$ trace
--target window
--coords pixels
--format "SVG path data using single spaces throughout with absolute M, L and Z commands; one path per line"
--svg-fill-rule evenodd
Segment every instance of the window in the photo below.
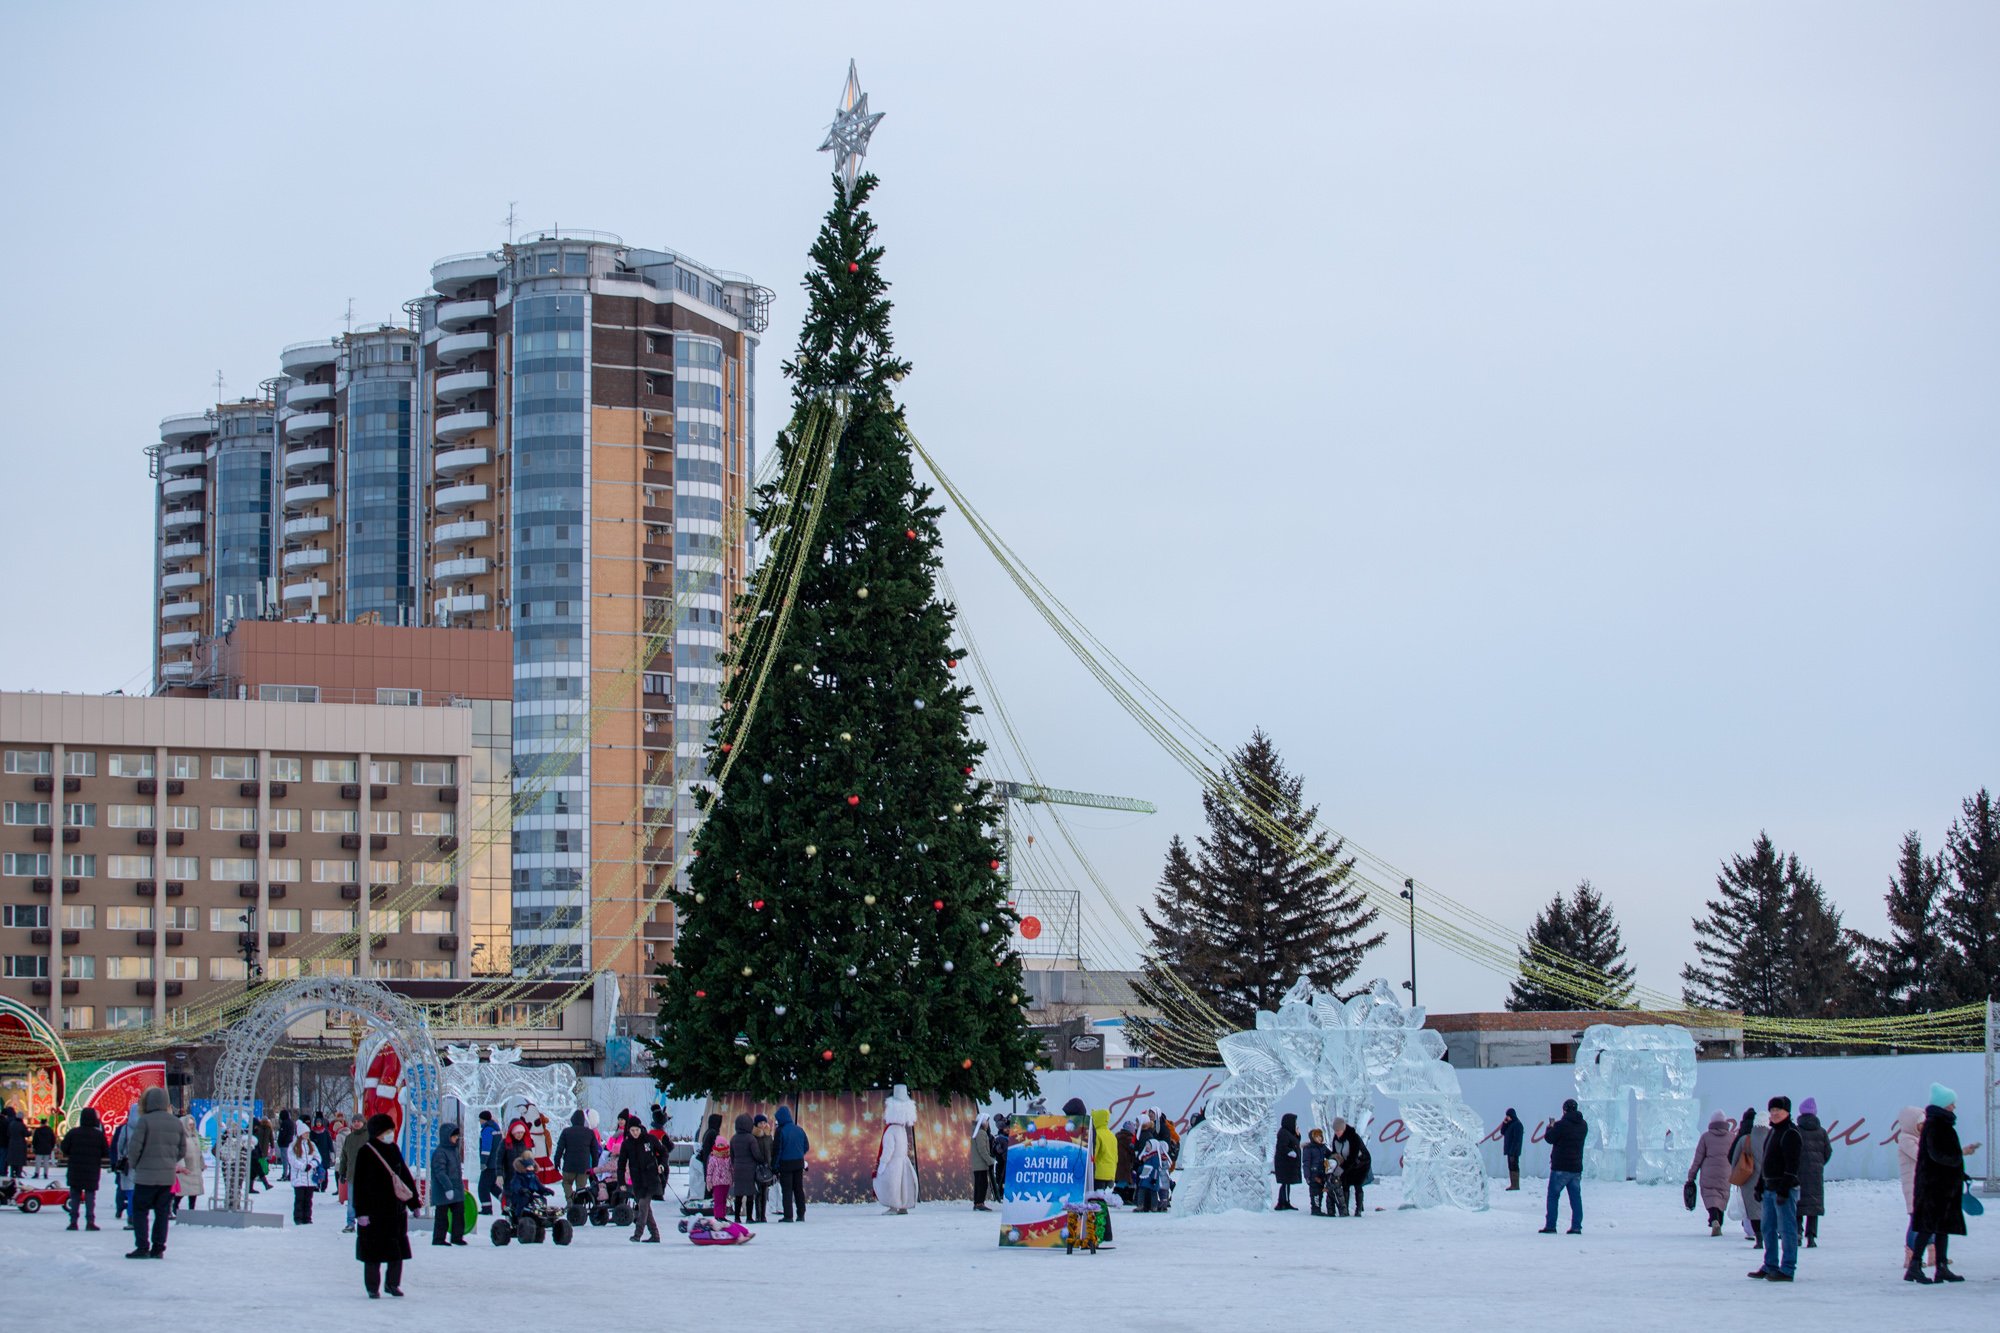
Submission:
M 165 925 L 166 929 L 200 930 L 200 908 L 188 906 L 170 906 L 165 909 Z
M 301 909 L 269 909 L 265 915 L 266 928 L 271 932 L 291 934 L 300 931 Z
M 400 914 L 392 909 L 371 909 L 369 915 L 370 931 L 377 934 L 395 934 L 400 932 Z
M 94 979 L 96 975 L 95 956 L 64 955 L 64 979 L 87 980 Z
M 65 809 L 65 824 L 70 827 L 88 828 L 97 826 L 98 808 L 95 803 L 69 803 Z
M 29 954 L 25 955 L 5 955 L 4 966 L 0 968 L 8 978 L 46 978 L 48 958 L 46 954 Z
M 395 835 L 401 833 L 401 818 L 399 812 L 392 810 L 371 810 L 372 833 L 383 835 Z
M 241 932 L 250 929 L 252 920 L 249 909 L 245 908 L 210 908 L 210 930 L 221 933 Z
M 186 831 L 195 831 L 200 829 L 201 806 L 169 806 L 168 811 L 168 828 Z
M 108 859 L 108 878 L 133 880 L 152 878 L 154 863 L 151 855 L 110 855 Z
M 149 906 L 138 905 L 134 906 L 108 906 L 106 913 L 106 928 L 113 930 L 134 930 L 151 929 L 153 922 L 153 911 Z
M 4 803 L 4 824 L 10 825 L 43 827 L 51 823 L 51 804 L 47 802 L 8 801 Z
M 411 813 L 410 832 L 415 835 L 426 836 L 445 836 L 455 834 L 456 828 L 455 813 L 447 811 L 419 811 Z
M 401 765 L 400 761 L 373 760 L 370 766 L 370 783 L 389 785 L 397 785 L 400 780 Z
M 49 857 L 47 853 L 6 853 L 0 856 L 0 874 L 11 877 L 47 877 L 49 873 Z
M 168 757 L 166 777 L 173 779 L 191 779 L 198 778 L 200 768 L 199 757 L 194 755 L 173 755 Z
M 92 751 L 67 751 L 65 757 L 65 773 L 69 776 L 88 777 L 97 775 L 97 754 Z
M 297 757 L 273 757 L 268 760 L 267 775 L 271 782 L 293 782 L 302 780 L 302 760 Z
M 210 807 L 211 826 L 213 830 L 235 832 L 256 831 L 256 807 Z
M 357 872 L 357 862 L 350 860 L 314 860 L 313 865 L 313 878 L 316 883 L 343 883 L 358 882 Z
M 242 957 L 210 957 L 209 962 L 209 976 L 212 981 L 241 981 L 247 979 L 247 964 Z
M 395 885 L 401 880 L 401 863 L 397 861 L 369 862 L 369 883 L 377 885 Z
M 94 1006 L 64 1006 L 62 1013 L 62 1025 L 65 1030 L 87 1030 L 95 1026 L 95 1011 Z
M 380 705 L 407 706 L 419 706 L 422 701 L 422 691 L 417 689 L 378 687 L 376 694 L 376 703 Z
M 319 701 L 319 690 L 317 686 L 268 684 L 259 686 L 258 697 L 260 701 L 302 703 L 315 703 Z
M 312 929 L 315 933 L 326 934 L 343 934 L 351 932 L 355 929 L 356 914 L 353 910 L 333 909 L 313 909 L 312 914 Z
M 62 909 L 62 921 L 64 930 L 86 930 L 95 928 L 95 905 L 65 905 Z M 110 912 L 114 914 L 121 909 L 111 907 Z
M 268 863 L 270 881 L 276 883 L 285 883 L 296 882 L 300 879 L 301 863 L 297 858 L 271 858 Z
M 455 785 L 455 764 L 450 761 L 412 761 L 412 785 L 444 787 Z
M 349 760 L 315 759 L 313 763 L 313 781 L 317 783 L 351 783 L 356 781 L 357 761 Z
M 198 979 L 199 967 L 199 959 L 187 956 L 172 956 L 165 959 L 163 975 L 165 979 L 185 981 Z
M 668 673 L 642 673 L 642 692 L 646 694 L 665 695 L 672 693 L 671 677 Z
M 448 861 L 419 861 L 412 863 L 412 883 L 418 886 L 435 887 L 453 884 L 452 869 Z
M 440 959 L 438 960 L 416 960 L 409 963 L 409 979 L 444 980 L 452 978 L 452 964 L 450 960 Z
M 63 865 L 63 873 L 66 877 L 80 879 L 95 878 L 97 874 L 97 854 L 76 854 L 65 854 Z
M 410 933 L 421 934 L 452 934 L 452 913 L 447 910 L 422 910 L 409 913 Z
M 350 833 L 358 830 L 358 811 L 351 810 L 314 810 L 313 815 L 313 830 L 317 833 Z
M 109 756 L 108 772 L 111 777 L 150 778 L 155 775 L 155 756 L 151 753 L 124 754 L 114 753 Z
M 273 808 L 268 811 L 269 820 L 268 825 L 269 831 L 286 833 L 297 832 L 300 828 L 300 811 L 294 808 Z
M 296 979 L 300 976 L 300 960 L 296 957 L 267 959 L 264 964 L 264 974 L 267 979 L 287 980 Z
M 150 980 L 153 975 L 153 959 L 149 954 L 128 956 L 112 956 L 107 958 L 105 976 L 114 980 Z
M 129 805 L 115 804 L 107 807 L 107 819 L 108 827 L 119 829 L 135 829 L 152 828 L 154 824 L 155 808 L 151 804 L 141 805 Z
M 211 761 L 211 775 L 213 779 L 237 781 L 251 780 L 256 777 L 256 760 L 254 756 L 236 755 L 213 755 Z
M 47 904 L 7 904 L 0 908 L 0 927 L 13 928 L 45 928 L 47 924 Z
M 337 976 L 350 977 L 354 975 L 355 960 L 351 958 L 315 959 L 310 967 L 313 976 Z
M 145 1027 L 151 1023 L 153 1012 L 151 1006 L 108 1006 L 105 1011 L 104 1027 L 108 1030 L 125 1030 Z
M 4 771 L 9 774 L 48 775 L 51 771 L 51 756 L 49 751 L 27 751 L 7 750 L 4 757 Z
M 193 856 L 169 856 L 164 859 L 165 878 L 172 880 L 195 881 L 200 880 L 200 858 Z

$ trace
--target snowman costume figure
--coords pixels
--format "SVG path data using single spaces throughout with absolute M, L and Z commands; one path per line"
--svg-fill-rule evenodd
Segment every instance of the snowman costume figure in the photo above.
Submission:
M 905 1085 L 897 1084 L 883 1109 L 884 1124 L 873 1181 L 875 1195 L 889 1214 L 906 1214 L 918 1200 L 918 1180 L 914 1158 L 914 1132 L 918 1114 Z

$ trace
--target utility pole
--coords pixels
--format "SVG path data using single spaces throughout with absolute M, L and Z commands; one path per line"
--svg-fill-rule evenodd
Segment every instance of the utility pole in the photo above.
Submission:
M 1416 898 L 1413 878 L 1406 878 L 1404 887 L 1399 896 L 1409 902 L 1410 977 L 1404 986 L 1410 991 L 1412 1008 L 1418 1004 L 1416 941 Z

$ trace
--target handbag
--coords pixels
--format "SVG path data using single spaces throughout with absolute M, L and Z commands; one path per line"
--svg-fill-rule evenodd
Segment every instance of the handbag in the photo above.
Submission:
M 1756 1163 L 1753 1154 L 1746 1150 L 1738 1158 L 1732 1167 L 1729 1179 L 1732 1186 L 1741 1186 L 1750 1183 L 1756 1171 Z
M 1696 1208 L 1698 1193 L 1696 1182 L 1691 1179 L 1684 1182 L 1683 1193 L 1683 1201 L 1685 1209 L 1691 1212 Z
M 1967 1180 L 1962 1197 L 1962 1211 L 1965 1216 L 1982 1216 L 1985 1210 L 1983 1203 L 1972 1188 L 1971 1181 Z
M 388 1164 L 385 1158 L 375 1149 L 373 1144 L 368 1144 L 368 1149 L 382 1166 L 390 1178 L 395 1196 L 400 1203 L 409 1204 L 415 1197 L 414 1192 Z

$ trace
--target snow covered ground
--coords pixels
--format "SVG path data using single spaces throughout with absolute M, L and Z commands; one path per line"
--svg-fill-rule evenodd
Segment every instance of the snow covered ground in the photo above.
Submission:
M 322 1194 L 318 1223 L 308 1228 L 233 1230 L 175 1226 L 165 1262 L 126 1261 L 127 1232 L 67 1233 L 62 1213 L 0 1213 L 0 1258 L 7 1328 L 91 1327 L 110 1318 L 166 1319 L 176 1326 L 349 1332 L 398 1320 L 434 1330 L 558 1327 L 863 1329 L 1010 1330 L 1069 1327 L 1148 1330 L 1398 1327 L 1868 1330 L 1989 1327 L 2000 1304 L 2000 1223 L 1976 1217 L 1953 1251 L 1964 1285 L 1926 1288 L 1900 1282 L 1901 1192 L 1890 1182 L 1832 1182 L 1821 1248 L 1804 1252 L 1795 1286 L 1746 1281 L 1758 1259 L 1730 1222 L 1719 1240 L 1680 1206 L 1678 1189 L 1586 1183 L 1584 1236 L 1539 1236 L 1542 1181 L 1527 1180 L 1521 1193 L 1496 1192 L 1487 1214 L 1400 1211 L 1393 1180 L 1373 1190 L 1365 1219 L 1321 1219 L 1303 1212 L 1212 1217 L 1117 1214 L 1115 1251 L 1094 1256 L 999 1250 L 996 1214 L 974 1214 L 966 1204 L 924 1206 L 902 1218 L 861 1206 L 815 1208 L 804 1225 L 764 1225 L 750 1246 L 699 1250 L 670 1228 L 661 1246 L 630 1245 L 619 1228 L 584 1228 L 572 1246 L 432 1248 L 422 1221 L 401 1301 L 367 1302 L 337 1206 Z M 266 1209 L 289 1208 L 289 1190 L 258 1197 Z

